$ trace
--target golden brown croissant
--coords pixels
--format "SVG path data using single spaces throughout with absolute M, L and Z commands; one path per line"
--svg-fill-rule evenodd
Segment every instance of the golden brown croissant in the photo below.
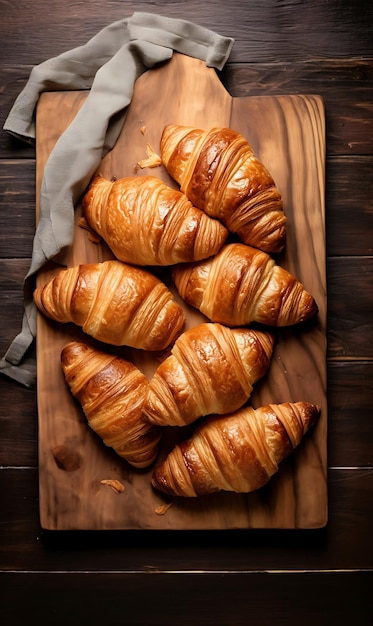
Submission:
M 293 325 L 313 317 L 318 311 L 317 305 L 313 297 L 296 278 L 278 264 L 266 253 L 241 243 L 233 243 L 224 245 L 215 257 L 195 263 L 175 266 L 172 270 L 172 275 L 180 296 L 189 304 L 198 309 L 212 321 L 219 322 L 228 326 L 239 326 L 255 322 L 273 326 L 286 326 Z
M 181 307 L 175 302 L 171 293 L 163 282 L 146 270 L 128 265 L 116 260 L 111 260 L 100 263 L 92 264 L 83 264 L 62 270 L 44 285 L 35 289 L 34 300 L 40 311 L 45 315 L 59 322 L 72 322 L 81 327 L 84 332 L 98 340 L 113 345 L 124 345 L 151 351 L 162 350 L 172 343 L 181 330 L 185 320 Z
M 160 145 L 161 159 L 168 172 L 179 184 L 181 189 L 194 205 L 204 210 L 209 216 L 217 218 L 232 232 L 236 233 L 246 243 L 268 252 L 280 252 L 284 247 L 286 235 L 286 219 L 283 209 L 283 200 L 271 176 L 265 167 L 254 155 L 251 147 L 244 137 L 231 128 L 214 128 L 207 130 L 177 125 L 167 125 L 162 133 Z
M 143 407 L 143 418 L 151 423 L 163 426 L 183 426 L 192 422 L 198 418 L 213 413 L 224 414 L 237 409 L 245 403 L 251 394 L 254 384 L 266 373 L 272 357 L 274 340 L 271 334 L 244 328 L 230 329 L 219 324 L 203 323 L 184 332 L 176 341 L 168 358 L 159 365 L 148 386 Z
M 136 265 L 169 265 L 203 259 L 215 254 L 220 248 L 226 239 L 229 231 L 217 220 L 211 219 L 202 211 L 193 206 L 184 194 L 167 186 L 164 182 L 152 176 L 122 178 L 111 182 L 101 176 L 95 176 L 82 202 L 83 211 L 89 226 L 101 236 L 118 259 Z
M 148 382 L 144 374 L 131 362 L 96 349 L 84 343 L 75 341 L 67 344 L 61 352 L 61 362 L 65 379 L 73 395 L 80 403 L 89 424 L 93 431 L 100 436 L 106 445 L 114 449 L 117 454 L 125 459 L 136 468 L 144 468 L 153 463 L 158 453 L 158 443 L 160 439 L 160 429 L 141 422 L 141 410 Z
M 158 465 L 153 472 L 152 485 L 157 489 L 169 495 L 192 497 L 209 494 L 218 491 L 231 491 L 239 493 L 247 493 L 264 486 L 278 469 L 279 463 L 285 459 L 301 441 L 303 437 L 319 416 L 320 411 L 319 406 L 305 402 L 270 404 L 255 410 L 250 407 L 245 407 L 227 416 L 210 416 L 201 426 L 196 429 L 191 438 L 175 446 L 163 462 Z

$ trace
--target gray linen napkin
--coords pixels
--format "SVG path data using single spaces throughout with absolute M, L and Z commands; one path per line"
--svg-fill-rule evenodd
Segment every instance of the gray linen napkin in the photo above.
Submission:
M 122 127 L 125 111 L 131 100 L 135 81 L 143 72 L 172 57 L 173 50 L 205 61 L 207 66 L 221 70 L 229 57 L 234 41 L 190 22 L 147 13 L 136 12 L 129 18 L 117 21 L 102 30 L 84 45 L 35 66 L 25 87 L 16 100 L 4 125 L 3 129 L 28 142 L 35 142 L 35 108 L 40 94 L 45 91 L 90 89 L 90 93 L 73 121 L 57 142 L 45 166 L 40 195 L 40 217 L 34 238 L 31 265 L 24 281 L 24 314 L 21 332 L 16 336 L 0 363 L 0 372 L 28 387 L 34 384 L 36 377 L 36 364 L 29 350 L 36 333 L 36 309 L 32 299 L 35 274 L 49 259 L 64 264 L 73 241 L 74 225 L 74 207 L 106 152 L 113 147 Z

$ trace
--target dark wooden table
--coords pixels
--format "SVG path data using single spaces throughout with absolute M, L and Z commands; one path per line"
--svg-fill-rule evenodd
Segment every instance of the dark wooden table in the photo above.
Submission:
M 253 1 L 166 2 L 87 2 L 33 0 L 11 3 L 0 1 L 0 118 L 1 126 L 34 65 L 85 42 L 106 25 L 138 11 L 146 11 L 189 20 L 236 39 L 232 54 L 220 77 L 232 96 L 295 94 L 320 94 L 324 99 L 327 131 L 326 200 L 328 303 L 328 460 L 329 521 L 325 528 L 314 530 L 245 530 L 206 532 L 179 531 L 45 532 L 40 528 L 38 505 L 38 432 L 36 392 L 0 376 L 0 622 L 5 626 L 23 624 L 26 620 L 41 624 L 200 624 L 237 626 L 243 624 L 369 624 L 373 577 L 373 449 L 372 392 L 373 354 L 372 332 L 373 92 L 373 5 L 369 0 Z M 22 283 L 30 262 L 35 219 L 35 153 L 33 148 L 0 132 L 0 285 L 0 347 L 3 354 L 19 330 L 23 314 Z

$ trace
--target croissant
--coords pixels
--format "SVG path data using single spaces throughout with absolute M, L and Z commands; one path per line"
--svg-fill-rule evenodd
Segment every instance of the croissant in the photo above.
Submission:
M 89 425 L 100 438 L 120 456 L 127 460 L 135 468 L 145 468 L 154 462 L 158 453 L 158 443 L 160 439 L 160 429 L 141 422 L 141 409 L 148 381 L 144 374 L 131 362 L 95 349 L 85 343 L 73 341 L 67 344 L 61 352 L 61 362 L 65 379 L 73 395 L 80 402 Z
M 154 469 L 152 477 L 152 486 L 167 495 L 190 497 L 205 495 L 219 491 L 246 493 L 256 490 L 266 484 L 277 471 L 281 462 L 288 456 L 301 441 L 303 437 L 319 416 L 320 411 L 319 406 L 306 402 L 271 404 L 255 409 L 246 407 L 226 416 L 212 416 L 196 429 L 191 438 L 175 446 L 163 462 Z
M 290 326 L 309 319 L 317 313 L 318 307 L 313 297 L 295 277 L 279 265 L 267 253 L 241 243 L 225 244 L 216 256 L 204 261 L 172 267 L 172 276 L 180 296 L 190 305 L 200 310 L 209 320 L 230 326 L 240 326 L 255 322 L 273 326 Z
M 34 301 L 39 310 L 46 316 L 63 323 L 72 322 L 81 327 L 84 332 L 98 340 L 113 345 L 125 345 L 151 351 L 162 350 L 172 343 L 181 330 L 185 320 L 182 308 L 175 302 L 171 293 L 163 282 L 149 272 L 141 268 L 129 266 L 115 259 L 100 263 L 92 264 L 83 264 L 62 270 L 44 285 L 36 288 L 34 292 Z
M 223 414 L 228 413 L 242 406 L 250 396 L 254 385 L 267 371 L 272 357 L 274 340 L 271 334 L 245 328 L 231 329 L 218 324 L 204 323 L 184 332 L 176 341 L 169 356 L 159 365 L 151 380 L 147 389 L 143 406 L 143 419 L 153 424 L 176 426 L 184 426 L 203 416 L 213 413 Z
M 90 227 L 101 236 L 119 260 L 137 265 L 169 265 L 203 259 L 215 254 L 227 238 L 228 230 L 217 220 L 211 219 L 202 211 L 193 206 L 184 194 L 167 186 L 164 182 L 152 176 L 122 178 L 111 182 L 101 176 L 95 176 L 82 202 L 84 215 Z
M 194 205 L 202 209 L 210 216 L 219 219 L 229 231 L 237 234 L 243 242 L 268 252 L 279 252 L 284 248 L 286 236 L 286 222 L 281 195 L 265 166 L 256 158 L 250 145 L 244 137 L 231 128 L 214 128 L 207 130 L 177 125 L 169 125 L 164 128 L 160 143 L 160 153 L 162 161 L 168 172 L 179 184 L 181 189 Z

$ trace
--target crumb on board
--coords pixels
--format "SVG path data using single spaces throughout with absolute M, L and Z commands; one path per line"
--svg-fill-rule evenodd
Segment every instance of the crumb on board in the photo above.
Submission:
M 172 503 L 168 503 L 168 504 L 161 505 L 157 507 L 156 506 L 155 513 L 158 515 L 162 515 L 166 514 L 166 513 L 172 505 Z
M 146 127 L 144 124 L 142 127 L 141 125 L 140 131 L 142 135 L 144 135 L 146 131 Z
M 78 226 L 83 229 L 87 231 L 88 235 L 88 239 L 92 242 L 97 244 L 101 242 L 101 237 L 91 228 L 87 221 L 85 217 L 81 217 L 78 221 Z
M 119 494 L 120 493 L 124 492 L 125 488 L 125 487 L 119 480 L 115 479 L 106 479 L 99 481 L 102 483 L 101 484 L 110 486 L 114 492 Z
M 152 168 L 160 166 L 162 162 L 160 157 L 154 150 L 150 144 L 147 144 L 146 149 L 147 158 L 146 158 L 142 160 L 138 161 L 137 165 L 141 168 Z

